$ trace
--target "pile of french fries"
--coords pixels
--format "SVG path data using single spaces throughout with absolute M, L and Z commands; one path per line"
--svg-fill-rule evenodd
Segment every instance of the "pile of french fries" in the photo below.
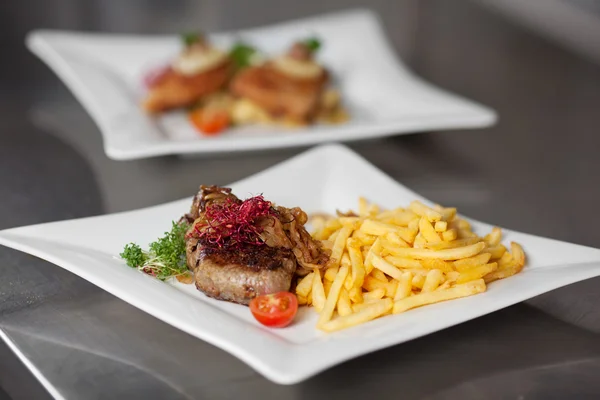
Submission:
M 521 271 L 525 264 L 525 255 L 521 245 L 512 242 L 510 251 L 501 243 L 502 235 L 500 228 L 493 228 L 491 232 L 483 237 L 476 235 L 467 221 L 457 217 L 455 208 L 446 208 L 438 205 L 431 207 L 414 200 L 408 207 L 385 211 L 361 198 L 357 214 L 351 212 L 334 218 L 314 217 L 311 222 L 315 228 L 313 237 L 322 241 L 325 247 L 331 248 L 331 258 L 326 270 L 316 270 L 298 280 L 295 291 L 300 304 L 313 306 L 319 314 L 317 328 L 329 332 L 348 328 L 391 313 L 399 313 L 421 306 L 482 293 L 490 282 L 511 276 Z

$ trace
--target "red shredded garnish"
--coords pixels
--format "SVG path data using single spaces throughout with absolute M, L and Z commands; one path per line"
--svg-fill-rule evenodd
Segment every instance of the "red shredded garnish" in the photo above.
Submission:
M 203 222 L 197 223 L 194 227 L 194 232 L 196 237 L 206 244 L 213 245 L 220 247 L 238 247 L 245 244 L 254 245 L 263 245 L 264 243 L 259 236 L 262 230 L 256 223 L 259 218 L 276 215 L 276 211 L 272 208 L 272 204 L 261 195 L 241 201 L 230 198 L 228 198 L 221 202 L 217 202 L 209 203 L 206 207 L 204 215 Z

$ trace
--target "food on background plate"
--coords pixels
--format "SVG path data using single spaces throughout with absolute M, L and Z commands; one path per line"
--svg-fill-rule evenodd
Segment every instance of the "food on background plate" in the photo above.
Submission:
M 221 90 L 226 86 L 231 74 L 232 62 L 229 54 L 211 45 L 203 35 L 188 34 L 184 36 L 184 50 L 172 61 L 171 65 L 154 74 L 147 79 L 148 92 L 143 102 L 143 108 L 150 113 L 158 113 L 178 108 L 183 108 L 191 106 L 206 96 Z
M 472 231 L 469 222 L 456 216 L 456 208 L 431 207 L 414 200 L 408 207 L 384 211 L 360 198 L 358 212 L 341 213 L 337 218 L 318 217 L 312 221 L 316 228 L 313 238 L 325 241 L 331 248 L 331 257 L 326 270 L 317 270 L 299 279 L 295 290 L 300 304 L 311 304 L 319 314 L 317 328 L 329 332 L 354 326 L 391 313 L 397 314 L 421 306 L 473 295 L 486 291 L 487 285 L 493 281 L 511 276 L 521 271 L 525 264 L 525 254 L 519 244 L 512 242 L 510 252 L 501 242 L 502 234 L 500 228 L 493 228 L 489 234 L 480 237 Z
M 294 43 L 286 53 L 272 59 L 261 65 L 244 69 L 235 76 L 231 84 L 231 91 L 239 100 L 235 102 L 232 111 L 232 119 L 239 124 L 268 123 L 279 123 L 287 125 L 305 125 L 319 119 L 326 120 L 330 116 L 332 121 L 337 116 L 341 120 L 342 113 L 339 94 L 335 91 L 326 89 L 330 78 L 328 70 L 316 60 L 315 54 L 321 45 L 317 39 L 308 39 Z
M 264 56 L 254 47 L 242 42 L 235 43 L 228 53 L 211 45 L 203 35 L 189 34 L 183 36 L 184 48 L 171 64 L 148 75 L 145 80 L 148 92 L 143 104 L 145 110 L 153 114 L 184 108 L 188 109 L 188 120 L 197 130 L 205 135 L 215 135 L 234 125 L 277 124 L 290 127 L 305 125 L 315 122 L 330 123 L 341 123 L 347 120 L 348 116 L 342 105 L 340 93 L 328 85 L 329 73 L 326 68 L 316 61 L 315 55 L 321 43 L 313 38 L 295 43 L 286 54 L 264 61 Z

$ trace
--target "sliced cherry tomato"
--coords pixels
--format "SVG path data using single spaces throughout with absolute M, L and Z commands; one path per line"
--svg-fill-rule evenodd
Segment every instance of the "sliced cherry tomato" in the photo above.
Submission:
M 189 119 L 196 128 L 207 135 L 214 135 L 226 129 L 230 124 L 230 120 L 229 115 L 226 110 L 218 109 L 207 109 L 197 108 L 189 114 Z
M 298 308 L 298 304 L 297 297 L 293 294 L 289 292 L 279 292 L 272 294 L 259 296 L 253 299 L 250 304 L 250 309 L 254 317 L 262 324 L 269 327 L 279 328 L 284 327 L 290 324 L 296 315 Z

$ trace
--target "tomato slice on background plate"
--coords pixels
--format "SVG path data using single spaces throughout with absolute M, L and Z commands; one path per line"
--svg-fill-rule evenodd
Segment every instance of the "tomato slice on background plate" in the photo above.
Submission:
M 279 292 L 277 293 L 259 296 L 253 299 L 250 304 L 250 309 L 254 317 L 262 324 L 268 327 L 281 328 L 290 324 L 296 315 L 298 308 L 298 302 L 297 298 L 293 293 L 287 292 Z
M 198 108 L 189 113 L 189 118 L 192 124 L 200 131 L 206 135 L 214 135 L 219 133 L 226 129 L 230 124 L 230 119 L 227 110 L 206 108 L 208 109 Z

